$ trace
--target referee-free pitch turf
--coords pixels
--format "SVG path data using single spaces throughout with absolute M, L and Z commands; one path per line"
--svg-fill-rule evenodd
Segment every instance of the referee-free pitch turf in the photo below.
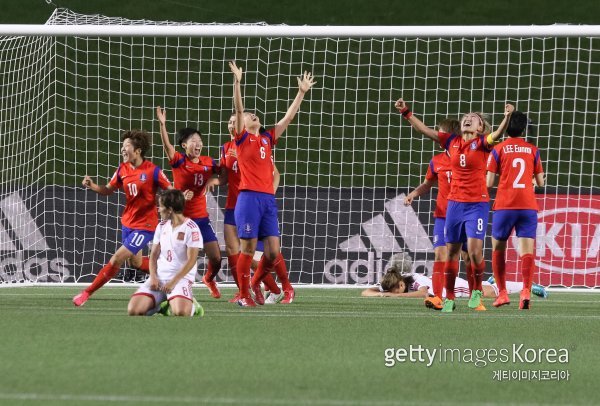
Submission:
M 510 305 L 496 310 L 486 298 L 487 312 L 469 311 L 466 300 L 459 300 L 454 314 L 443 314 L 425 308 L 421 299 L 361 298 L 359 289 L 330 289 L 298 288 L 295 303 L 244 309 L 227 302 L 234 289 L 223 289 L 223 299 L 213 300 L 202 286 L 194 290 L 206 313 L 203 318 L 127 317 L 127 301 L 136 288 L 108 287 L 99 291 L 81 308 L 74 308 L 70 300 L 81 288 L 67 287 L 0 288 L 0 405 L 130 405 L 141 404 L 276 405 L 384 405 L 407 404 L 495 405 L 600 404 L 600 394 L 596 382 L 600 367 L 600 295 L 553 292 L 547 300 L 534 298 L 531 311 L 519 311 L 516 295 Z M 497 379 L 505 374 L 527 374 L 527 380 Z M 568 379 L 541 380 L 557 371 Z M 426 355 L 436 350 L 436 357 L 430 362 Z

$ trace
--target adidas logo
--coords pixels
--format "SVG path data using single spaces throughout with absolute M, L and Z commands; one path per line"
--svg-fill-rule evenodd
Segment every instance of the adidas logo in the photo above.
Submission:
M 50 249 L 45 238 L 32 217 L 30 212 L 18 193 L 12 193 L 0 201 L 0 282 L 23 282 L 27 281 L 38 282 L 63 282 L 71 276 L 70 265 L 64 258 L 53 257 L 54 251 Z
M 327 281 L 333 283 L 343 283 L 372 284 L 381 279 L 384 270 L 383 261 L 384 254 L 392 255 L 399 252 L 408 251 L 415 255 L 421 253 L 433 252 L 433 247 L 430 238 L 413 208 L 404 204 L 405 194 L 403 193 L 385 203 L 385 212 L 376 216 L 361 224 L 362 232 L 349 238 L 338 245 L 338 250 L 347 253 L 367 253 L 367 259 L 360 259 L 353 261 L 334 259 L 327 262 L 324 268 L 324 276 Z M 432 262 L 423 260 L 413 260 L 413 272 L 419 267 L 425 267 L 432 273 Z M 399 244 L 398 236 L 403 242 L 403 247 Z

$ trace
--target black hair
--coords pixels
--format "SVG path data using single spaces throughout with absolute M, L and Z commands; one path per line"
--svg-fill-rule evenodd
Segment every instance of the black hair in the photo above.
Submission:
M 185 202 L 185 198 L 182 191 L 175 189 L 169 189 L 161 192 L 159 196 L 159 200 L 166 209 L 171 209 L 176 213 L 182 213 L 184 208 Z
M 151 144 L 151 136 L 143 130 L 133 129 L 128 131 L 127 131 L 122 134 L 122 141 L 129 139 L 135 150 L 140 148 L 142 157 L 143 159 L 150 148 Z
M 415 281 L 414 276 L 411 274 L 403 274 L 402 277 L 405 287 L 403 292 L 401 293 L 407 293 L 410 287 Z
M 201 134 L 197 129 L 193 128 L 186 127 L 179 130 L 177 134 L 177 143 L 183 148 L 182 144 L 186 142 L 192 135 L 197 134 L 201 137 Z
M 523 135 L 529 123 L 527 116 L 523 113 L 519 111 L 514 111 L 511 116 L 506 133 L 511 137 L 518 137 Z

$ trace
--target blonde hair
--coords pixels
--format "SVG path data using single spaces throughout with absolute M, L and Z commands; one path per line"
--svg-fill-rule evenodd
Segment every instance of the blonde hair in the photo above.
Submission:
M 461 119 L 461 122 L 467 115 L 472 114 L 477 115 L 480 120 L 483 126 L 483 129 L 482 134 L 490 134 L 492 131 L 492 127 L 489 121 L 489 115 L 482 112 L 473 112 L 465 114 Z
M 460 122 L 455 119 L 448 118 L 441 120 L 438 124 L 438 129 L 443 132 L 451 134 L 460 135 L 461 133 L 461 129 Z

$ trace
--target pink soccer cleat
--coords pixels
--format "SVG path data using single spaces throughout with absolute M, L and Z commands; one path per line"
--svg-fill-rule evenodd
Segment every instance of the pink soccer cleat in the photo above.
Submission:
M 265 299 L 261 290 L 260 284 L 256 284 L 251 286 L 251 289 L 254 294 L 254 301 L 259 305 L 264 305 L 265 303 Z
M 280 303 L 283 304 L 291 304 L 293 301 L 295 297 L 295 293 L 294 289 L 290 289 L 292 290 L 284 290 L 284 296 Z
M 213 298 L 218 299 L 222 296 L 217 286 L 216 282 L 213 281 L 215 280 L 210 280 L 207 278 L 207 274 L 205 274 L 202 279 L 202 282 L 205 284 Z
M 90 296 L 88 292 L 84 290 L 73 298 L 72 300 L 74 305 L 78 307 L 82 306 L 86 303 Z
M 240 298 L 237 303 L 239 306 L 244 307 L 256 307 L 256 303 L 251 299 L 253 298 Z

